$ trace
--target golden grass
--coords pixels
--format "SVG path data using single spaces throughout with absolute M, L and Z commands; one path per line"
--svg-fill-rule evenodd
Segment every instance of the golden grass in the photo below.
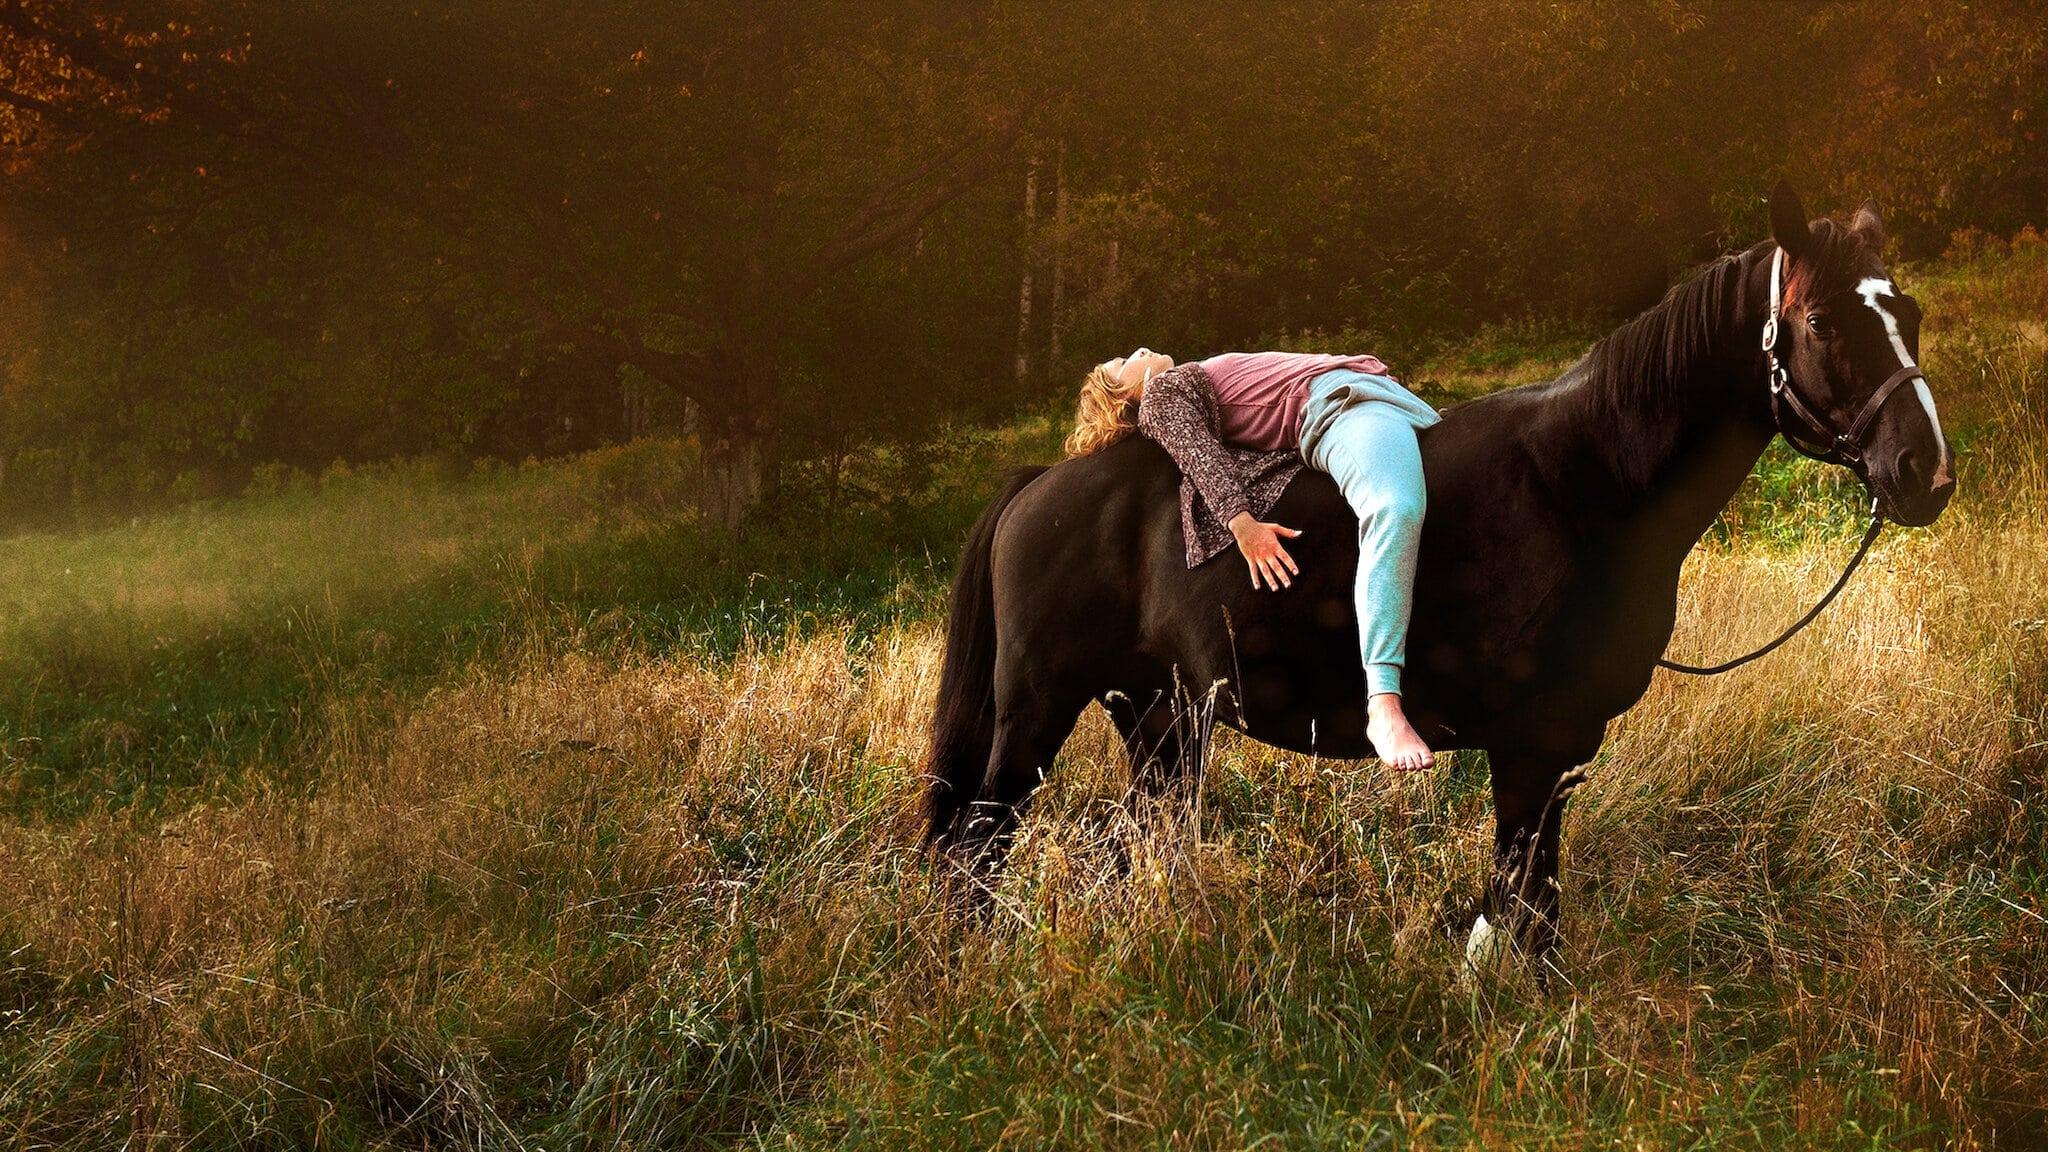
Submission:
M 1117 743 L 1099 711 L 1087 716 L 1027 825 L 988 917 L 960 916 L 933 881 L 910 821 L 941 640 L 930 623 L 756 638 L 730 660 L 581 647 L 541 618 L 515 659 L 468 669 L 411 703 L 336 692 L 305 749 L 318 787 L 142 816 L 130 810 L 0 824 L 0 1134 L 15 1146 L 1154 1147 L 2031 1146 L 2048 1134 L 2048 820 L 2048 486 L 2040 356 L 1987 350 L 1971 487 L 1934 529 L 1891 533 L 1821 623 L 1762 664 L 1706 681 L 1663 674 L 1614 729 L 1564 828 L 1565 944 L 1550 997 L 1511 970 L 1470 989 L 1456 979 L 1460 943 L 1435 930 L 1444 897 L 1474 891 L 1490 849 L 1490 806 L 1472 756 L 1421 779 L 1220 739 L 1194 812 L 1124 813 Z M 1719 657 L 1770 636 L 1832 579 L 1847 539 L 1784 548 L 1739 539 L 1688 564 L 1674 653 Z
M 2041 715 L 2044 633 L 2025 613 L 2048 602 L 2048 528 L 1962 509 L 1934 531 L 1890 541 L 1814 633 L 1757 668 L 1703 683 L 1664 675 L 1618 727 L 1566 825 L 1567 989 L 1548 1007 L 1461 1000 L 1447 978 L 1456 947 L 1423 931 L 1448 877 L 1470 886 L 1484 865 L 1490 817 L 1480 788 L 1220 742 L 1200 817 L 1132 825 L 1112 807 L 1122 773 L 1106 723 L 1091 716 L 1023 840 L 989 926 L 958 923 L 929 889 L 906 821 L 940 641 L 928 625 L 903 625 L 857 645 L 842 633 L 754 646 L 726 666 L 542 650 L 425 697 L 390 731 L 361 731 L 335 710 L 318 793 L 189 810 L 154 825 L 114 813 L 66 826 L 0 829 L 0 905 L 18 985 L 81 1007 L 47 1020 L 0 1093 L 14 1138 L 153 1132 L 211 1143 L 300 1116 L 314 1134 L 370 1124 L 425 1138 L 510 1141 L 504 1050 L 626 1068 L 560 1085 L 573 1117 L 599 1131 L 666 1093 L 671 1118 L 639 1116 L 641 1136 L 745 1132 L 749 1116 L 833 1096 L 853 1108 L 948 1037 L 948 1015 L 1010 1010 L 1057 1045 L 1133 1030 L 1082 1094 L 1105 1113 L 1009 1116 L 1001 1132 L 1019 1146 L 1179 1130 L 1195 1145 L 1235 1142 L 1222 1107 L 1247 1089 L 1203 1081 L 1216 1102 L 1163 1098 L 1160 1034 L 1179 1026 L 1172 1011 L 1110 1028 L 1135 983 L 1173 987 L 1176 953 L 1228 941 L 1202 980 L 1237 1008 L 1235 1045 L 1269 1056 L 1291 1049 L 1289 997 L 1327 994 L 1330 971 L 1297 980 L 1289 966 L 1385 967 L 1374 978 L 1466 1018 L 1465 1114 L 1446 1143 L 1501 1147 L 1529 1134 L 1497 1096 L 1502 1078 L 1557 1077 L 1575 1061 L 1604 1088 L 1561 1094 L 1558 1137 L 1699 1123 L 1734 1065 L 1816 1069 L 1793 1086 L 1791 1132 L 1835 1133 L 1848 1106 L 1821 1062 L 1854 1051 L 1965 1144 L 2048 1090 L 2041 1005 L 2048 978 L 2048 928 L 1998 872 L 2038 866 Z M 1829 580 L 1828 556 L 1704 555 L 1687 577 L 1681 638 L 1705 651 L 1739 649 Z M 690 1078 L 660 1080 L 659 1043 L 631 1035 L 650 1013 L 775 1017 L 758 1084 L 698 1109 Z M 1699 1058 L 1730 1017 L 1718 995 L 1753 1001 L 1736 1019 L 1769 1019 L 1774 1053 Z M 59 1080 L 86 1063 L 120 1109 L 75 1117 Z M 706 973 L 751 953 L 756 970 L 736 983 L 759 1004 L 706 1000 Z M 1650 1111 L 1637 1118 L 1591 1115 L 1617 1090 Z M 1395 1109 L 1371 1122 L 1424 1137 L 1432 1127 Z

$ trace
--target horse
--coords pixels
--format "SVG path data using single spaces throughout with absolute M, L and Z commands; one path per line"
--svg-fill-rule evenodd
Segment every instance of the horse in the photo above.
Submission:
M 1496 825 L 1491 869 L 1468 942 L 1468 954 L 1502 935 L 1532 961 L 1547 957 L 1558 941 L 1557 845 L 1565 800 L 1602 744 L 1608 724 L 1642 697 L 1673 631 L 1682 563 L 1777 434 L 1807 454 L 1853 470 L 1873 496 L 1873 514 L 1910 527 L 1933 523 L 1955 490 L 1953 455 L 1917 359 L 1919 309 L 1884 269 L 1884 221 L 1867 201 L 1848 224 L 1809 219 L 1795 192 L 1782 180 L 1769 197 L 1770 239 L 1705 265 L 1555 378 L 1458 403 L 1419 435 L 1428 491 L 1404 681 L 1404 709 L 1431 747 L 1486 752 Z M 1365 694 L 1351 590 L 1357 555 L 1356 519 L 1328 476 L 1303 469 L 1267 518 L 1305 530 L 1290 546 L 1302 569 L 1290 589 L 1259 591 L 1227 560 L 1186 569 L 1174 463 L 1158 445 L 1135 435 L 1097 453 L 1013 474 L 970 531 L 954 581 L 922 799 L 925 842 L 939 855 L 992 868 L 1013 836 L 1019 813 L 1090 701 L 1102 701 L 1124 739 L 1135 794 L 1158 794 L 1197 775 L 1216 721 L 1283 750 L 1366 759 Z

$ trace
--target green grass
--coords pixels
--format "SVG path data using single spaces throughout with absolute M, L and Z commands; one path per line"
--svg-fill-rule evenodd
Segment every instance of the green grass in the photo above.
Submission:
M 854 461 L 835 523 L 814 512 L 765 518 L 737 536 L 706 533 L 688 514 L 689 446 L 666 442 L 460 478 L 403 466 L 303 482 L 122 527 L 0 540 L 6 819 L 0 821 L 0 1140 L 19 1147 L 1111 1148 L 2028 1148 L 2048 1137 L 2048 703 L 2048 356 L 2031 303 L 2048 291 L 2048 245 L 1901 273 L 1930 314 L 1928 366 L 1964 454 L 1962 496 L 1934 529 L 1889 532 L 1836 610 L 1765 664 L 1706 684 L 1663 677 L 1615 729 L 1565 828 L 1566 946 L 1549 996 L 1512 966 L 1467 984 L 1439 914 L 1474 892 L 1491 845 L 1484 760 L 1462 754 L 1424 778 L 1221 740 L 1195 814 L 1122 812 L 1123 773 L 1107 723 L 1091 714 L 1053 774 L 987 916 L 963 915 L 936 884 L 909 827 L 950 553 L 1005 462 L 1051 455 L 1063 411 Z M 1767 635 L 1828 581 L 1860 526 L 1855 492 L 1827 470 L 1774 451 L 1688 569 L 1676 649 L 1717 653 Z M 1544 330 L 1502 330 L 1430 360 L 1431 386 L 1453 396 L 1552 373 L 1570 342 Z M 820 507 L 818 478 L 797 474 L 792 506 Z
M 540 629 L 589 644 L 730 654 L 746 637 L 829 621 L 867 625 L 931 609 L 958 539 L 1001 460 L 1018 455 L 1021 441 L 1043 453 L 1051 425 L 1042 417 L 1000 434 L 954 433 L 918 488 L 889 503 L 858 502 L 828 522 L 813 508 L 778 517 L 772 509 L 735 534 L 700 526 L 686 499 L 693 468 L 687 444 L 659 439 L 520 469 L 494 467 L 454 480 L 425 465 L 372 468 L 87 533 L 21 535 L 0 541 L 0 788 L 16 817 L 73 815 L 96 806 L 156 803 L 251 787 L 310 786 L 294 755 L 316 727 L 322 699 L 414 695 L 461 666 L 501 659 Z M 880 452 L 864 462 L 887 479 L 902 479 L 902 467 Z

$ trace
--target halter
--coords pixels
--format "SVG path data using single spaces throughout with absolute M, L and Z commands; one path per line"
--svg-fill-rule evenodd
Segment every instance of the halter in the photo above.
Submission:
M 1869 398 L 1846 432 L 1838 432 L 1825 416 L 1817 413 L 1804 401 L 1775 350 L 1780 324 L 1782 268 L 1786 257 L 1782 247 L 1774 251 L 1770 281 L 1770 309 L 1763 328 L 1761 345 L 1768 364 L 1772 416 L 1778 431 L 1795 450 L 1815 460 L 1860 470 L 1866 445 L 1864 439 L 1890 396 L 1907 382 L 1924 379 L 1924 373 L 1911 363 L 1898 369 Z M 1797 430 L 1787 423 L 1786 410 L 1788 406 L 1803 427 Z M 1817 439 L 1807 440 L 1802 437 L 1817 433 Z M 1827 444 L 1822 450 L 1812 444 Z
M 1862 474 L 1864 439 L 1889 396 L 1908 381 L 1925 378 L 1919 368 L 1908 364 L 1894 373 L 1873 393 L 1846 432 L 1837 432 L 1832 424 L 1805 403 L 1775 351 L 1782 304 L 1782 272 L 1785 256 L 1782 246 L 1774 252 L 1770 281 L 1770 309 L 1763 328 L 1762 346 L 1768 365 L 1772 415 L 1778 431 L 1794 449 L 1811 459 L 1852 468 L 1869 488 L 1868 478 Z M 1732 670 L 1774 651 L 1817 618 L 1845 587 L 1881 532 L 1884 522 L 1877 497 L 1873 493 L 1870 511 L 1871 520 L 1855 553 L 1832 587 L 1807 613 L 1768 644 L 1745 655 L 1711 666 L 1695 666 L 1659 658 L 1656 665 L 1688 675 L 1713 675 Z M 1786 407 L 1798 417 L 1805 433 L 1818 433 L 1824 449 L 1814 448 L 1787 424 Z

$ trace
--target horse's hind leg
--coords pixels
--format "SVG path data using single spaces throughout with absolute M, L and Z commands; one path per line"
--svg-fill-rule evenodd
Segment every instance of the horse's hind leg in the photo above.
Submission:
M 1103 705 L 1121 736 L 1131 775 L 1129 799 L 1158 796 L 1173 784 L 1181 763 L 1181 726 L 1175 722 L 1175 701 L 1170 688 L 1127 693 L 1120 690 L 1104 696 Z
M 1118 691 L 1105 698 L 1104 705 L 1123 739 L 1131 771 L 1131 786 L 1127 802 L 1157 799 L 1194 782 L 1199 776 L 1211 724 L 1182 694 L 1170 686 L 1130 693 Z
M 966 850 L 964 858 L 979 870 L 998 866 L 1011 840 L 1021 809 L 1053 765 L 1054 759 L 1073 729 L 1090 694 L 1074 689 L 1046 689 L 997 683 L 997 720 L 989 765 L 976 798 L 966 809 L 961 844 Z
M 1122 808 L 1134 823 L 1123 827 L 1111 841 L 1118 870 L 1128 874 L 1133 864 L 1131 834 L 1166 813 L 1185 813 L 1191 806 L 1194 786 L 1198 783 L 1210 725 L 1192 711 L 1183 695 L 1169 685 L 1153 689 L 1112 692 L 1102 701 L 1123 739 L 1132 777 Z

